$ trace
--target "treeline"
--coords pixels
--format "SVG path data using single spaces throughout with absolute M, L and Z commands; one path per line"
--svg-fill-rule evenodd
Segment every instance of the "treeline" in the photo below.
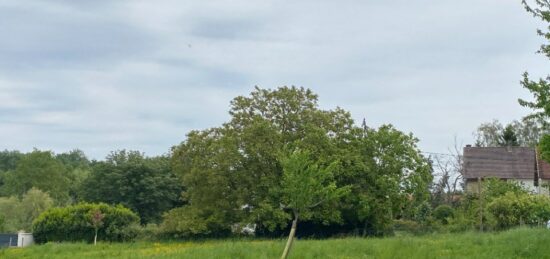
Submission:
M 317 96 L 307 88 L 283 87 L 274 90 L 256 88 L 249 96 L 239 96 L 231 101 L 229 121 L 217 127 L 189 132 L 185 141 L 173 147 L 167 155 L 148 157 L 138 151 L 119 150 L 112 152 L 102 161 L 89 160 L 80 149 L 58 154 L 49 151 L 34 150 L 28 153 L 13 151 L 0 151 L 0 232 L 23 230 L 44 233 L 37 240 L 58 240 L 63 236 L 58 229 L 81 229 L 70 240 L 84 239 L 86 229 L 91 229 L 93 215 L 115 222 L 126 222 L 116 235 L 106 230 L 108 224 L 96 229 L 100 239 L 127 240 L 141 233 L 148 236 L 179 238 L 216 237 L 252 233 L 258 236 L 283 236 L 289 231 L 291 220 L 301 214 L 297 236 L 370 235 L 390 235 L 397 231 L 416 233 L 456 231 L 479 228 L 480 212 L 484 218 L 485 229 L 500 229 L 513 226 L 515 221 L 503 216 L 507 208 L 513 213 L 515 204 L 507 204 L 500 197 L 531 197 L 513 184 L 496 181 L 487 181 L 485 201 L 473 194 L 465 194 L 459 186 L 463 183 L 459 177 L 454 180 L 454 188 L 447 188 L 453 176 L 460 177 L 460 153 L 456 154 L 456 161 L 447 169 L 433 157 L 425 157 L 417 147 L 418 139 L 389 125 L 372 128 L 364 124 L 356 125 L 348 112 L 340 108 L 325 110 L 319 108 Z M 543 213 L 536 217 L 537 224 L 547 220 L 548 201 L 523 198 L 521 202 L 541 205 L 528 207 Z M 133 216 L 119 219 L 117 210 L 105 204 L 130 208 L 141 227 L 135 226 Z M 496 132 L 499 143 L 518 141 L 503 129 Z M 346 190 L 333 199 L 325 198 L 315 191 Z M 440 172 L 447 170 L 447 174 L 434 182 L 434 169 Z M 525 218 L 515 223 L 532 224 L 533 220 Z M 78 225 L 65 226 L 63 221 Z M 299 154 L 295 160 L 288 154 Z M 490 205 L 501 200 L 501 205 Z M 283 161 L 295 161 L 290 165 Z
M 82 202 L 102 202 L 110 204 L 120 204 L 138 213 L 143 224 L 152 223 L 159 223 L 164 212 L 181 204 L 181 183 L 172 171 L 169 156 L 145 157 L 141 152 L 124 150 L 114 151 L 108 155 L 104 161 L 89 160 L 81 150 L 74 150 L 66 153 L 56 154 L 50 151 L 34 150 L 28 153 L 23 153 L 16 151 L 0 151 L 0 232 L 12 232 L 20 230 L 31 231 L 32 221 L 42 212 L 51 207 L 61 207 Z
M 223 236 L 242 232 L 252 227 L 257 235 L 282 235 L 288 227 L 292 214 L 289 208 L 282 207 L 283 169 L 280 161 L 283 154 L 293 150 L 307 150 L 308 158 L 324 168 L 330 164 L 335 185 L 349 188 L 349 194 L 337 201 L 325 203 L 311 211 L 311 217 L 302 223 L 301 234 L 329 235 L 349 233 L 379 235 L 390 233 L 394 219 L 415 219 L 419 207 L 429 202 L 432 170 L 429 160 L 421 154 L 416 145 L 418 141 L 414 136 L 402 132 L 389 125 L 373 128 L 355 125 L 349 113 L 343 109 L 323 110 L 319 108 L 316 95 L 308 89 L 292 87 L 283 87 L 273 90 L 256 88 L 250 95 L 237 97 L 231 103 L 231 120 L 215 128 L 190 132 L 184 142 L 173 147 L 170 153 L 164 156 L 148 157 L 137 151 L 114 151 L 102 161 L 91 161 L 79 150 L 58 154 L 48 151 L 35 150 L 28 153 L 13 151 L 0 151 L 0 214 L 2 231 L 28 230 L 35 217 L 49 207 L 62 207 L 82 202 L 121 204 L 139 215 L 142 225 L 158 224 L 158 232 L 174 237 Z M 25 210 L 7 210 L 7 206 L 24 207 L 31 197 L 43 203 L 29 218 Z
M 497 230 L 523 224 L 540 225 L 550 219 L 550 202 L 547 197 L 536 197 L 515 184 L 494 180 L 485 180 L 482 197 L 462 192 L 461 155 L 457 153 L 452 164 L 443 164 L 434 157 L 423 156 L 417 145 L 418 139 L 389 125 L 372 128 L 364 124 L 356 125 L 349 112 L 340 108 L 325 110 L 319 108 L 317 96 L 306 88 L 282 87 L 274 90 L 256 88 L 249 96 L 239 96 L 231 101 L 229 121 L 217 127 L 189 132 L 185 141 L 173 147 L 167 155 L 148 157 L 138 151 L 119 150 L 111 152 L 103 161 L 89 160 L 80 149 L 58 154 L 49 151 L 34 150 L 28 153 L 13 151 L 0 151 L 0 232 L 12 232 L 20 230 L 34 231 L 42 241 L 63 241 L 62 229 L 74 229 L 65 239 L 91 241 L 93 227 L 101 240 L 128 240 L 137 236 L 178 238 L 221 237 L 253 233 L 257 236 L 280 237 L 287 234 L 293 220 L 300 219 L 297 235 L 321 237 L 340 235 L 377 236 L 394 234 L 397 230 L 416 233 L 459 231 L 474 229 Z M 489 145 L 516 145 L 518 131 L 510 131 L 493 123 L 495 135 L 486 134 L 479 138 Z M 434 182 L 434 170 L 443 174 Z

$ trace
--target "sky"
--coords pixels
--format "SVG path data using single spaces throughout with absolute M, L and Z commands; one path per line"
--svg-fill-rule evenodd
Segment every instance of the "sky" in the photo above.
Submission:
M 266 89 L 294 85 L 309 88 L 318 94 L 321 109 L 333 109 L 338 106 L 350 112 L 358 124 L 364 119 L 373 128 L 389 122 L 400 130 L 412 133 L 420 139 L 419 146 L 423 151 L 445 153 L 453 146 L 455 137 L 459 144 L 473 143 L 472 133 L 480 123 L 497 119 L 503 122 L 519 119 L 531 111 L 518 105 L 517 99 L 531 97 L 519 84 L 523 72 L 528 71 L 534 78 L 546 76 L 550 68 L 550 62 L 536 51 L 543 42 L 535 30 L 544 26 L 524 10 L 519 0 L 477 0 L 315 1 L 179 1 L 173 0 L 139 1 L 0 0 L 0 149 L 28 151 L 37 148 L 58 153 L 80 148 L 93 159 L 102 159 L 111 151 L 124 148 L 144 151 L 148 156 L 168 153 L 170 147 L 183 141 L 190 130 L 214 127 L 229 120 L 229 102 L 236 96 L 249 94 L 256 85 Z

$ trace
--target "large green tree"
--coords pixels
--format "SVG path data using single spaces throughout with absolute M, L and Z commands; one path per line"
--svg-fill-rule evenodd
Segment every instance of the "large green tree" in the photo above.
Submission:
M 123 150 L 114 152 L 107 156 L 105 161 L 94 163 L 91 175 L 82 182 L 81 196 L 85 201 L 96 202 L 103 202 L 111 204 L 121 204 L 135 211 L 140 215 L 142 223 L 157 222 L 160 218 L 162 213 L 174 207 L 178 202 L 181 191 L 180 183 L 171 171 L 168 157 L 162 157 L 148 158 L 138 151 L 130 151 Z
M 249 96 L 239 96 L 232 101 L 230 110 L 231 120 L 219 127 L 189 133 L 185 141 L 173 149 L 174 169 L 181 178 L 185 187 L 184 198 L 187 205 L 170 212 L 165 219 L 165 229 L 185 235 L 226 233 L 248 223 L 255 223 L 259 232 L 268 232 L 286 228 L 292 216 L 290 212 L 281 207 L 280 196 L 283 168 L 278 158 L 285 150 L 308 150 L 312 159 L 322 167 L 327 166 L 334 161 L 339 161 L 332 174 L 338 185 L 353 185 L 355 195 L 373 196 L 377 194 L 377 199 L 360 199 L 365 203 L 381 201 L 386 195 L 392 197 L 395 210 L 394 217 L 401 215 L 405 203 L 403 197 L 409 197 L 414 200 L 422 200 L 426 195 L 431 176 L 427 163 L 416 147 L 416 139 L 389 126 L 368 133 L 355 125 L 349 113 L 341 109 L 323 110 L 318 107 L 317 95 L 307 89 L 294 87 L 282 87 L 272 90 L 256 88 Z M 374 210 L 363 211 L 360 221 L 357 211 L 359 200 L 349 198 L 336 208 L 320 205 L 312 215 L 310 222 L 329 224 L 342 221 L 334 215 L 345 212 L 345 221 L 360 222 L 361 228 L 375 216 L 370 217 Z M 375 166 L 377 160 L 384 163 Z M 372 188 L 380 191 L 365 191 Z
M 413 136 L 397 130 L 392 125 L 384 125 L 377 129 L 368 128 L 358 129 L 354 143 L 356 151 L 353 160 L 349 161 L 348 173 L 353 175 L 348 178 L 353 187 L 349 203 L 354 205 L 350 207 L 352 219 L 360 225 L 364 234 L 368 233 L 378 235 L 390 232 L 392 223 L 395 218 L 412 218 L 417 207 L 430 198 L 429 187 L 433 179 L 432 169 L 428 160 L 422 156 L 417 146 L 418 139 Z
M 183 180 L 186 189 L 184 196 L 188 205 L 174 213 L 192 213 L 201 217 L 189 215 L 185 218 L 181 217 L 179 222 L 172 217 L 167 221 L 180 227 L 182 233 L 187 225 L 202 226 L 206 229 L 218 229 L 211 232 L 227 231 L 229 227 L 235 224 L 256 223 L 259 229 L 273 230 L 279 227 L 286 227 L 290 213 L 281 209 L 277 193 L 280 189 L 282 168 L 277 158 L 280 152 L 287 148 L 301 148 L 310 150 L 313 158 L 323 165 L 336 159 L 338 146 L 354 126 L 350 114 L 340 109 L 326 111 L 318 108 L 317 95 L 307 89 L 292 87 L 282 87 L 275 90 L 268 90 L 257 88 L 248 97 L 242 96 L 235 98 L 231 103 L 230 115 L 233 119 L 220 127 L 201 131 L 194 131 L 189 134 L 186 141 L 174 148 L 174 161 L 176 170 Z M 316 220 L 323 220 L 321 215 Z M 196 220 L 191 224 L 190 219 Z

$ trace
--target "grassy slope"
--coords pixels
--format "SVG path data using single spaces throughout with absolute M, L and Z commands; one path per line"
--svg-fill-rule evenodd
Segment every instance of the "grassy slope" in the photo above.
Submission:
M 518 229 L 496 234 L 484 234 L 474 233 L 435 235 L 420 237 L 399 237 L 379 239 L 365 239 L 355 238 L 320 240 L 300 240 L 296 242 L 290 258 L 492 258 L 550 258 L 550 230 L 540 229 Z M 274 240 L 272 241 L 212 241 L 196 243 L 185 242 L 179 243 L 142 243 L 110 244 L 99 244 L 95 247 L 87 244 L 49 244 L 20 249 L 0 249 L 0 258 L 153 258 L 278 258 L 284 246 L 284 240 Z

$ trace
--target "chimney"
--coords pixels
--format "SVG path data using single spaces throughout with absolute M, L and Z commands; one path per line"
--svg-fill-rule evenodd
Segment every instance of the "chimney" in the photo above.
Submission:
M 473 146 L 471 144 L 467 144 L 466 147 L 469 148 Z

